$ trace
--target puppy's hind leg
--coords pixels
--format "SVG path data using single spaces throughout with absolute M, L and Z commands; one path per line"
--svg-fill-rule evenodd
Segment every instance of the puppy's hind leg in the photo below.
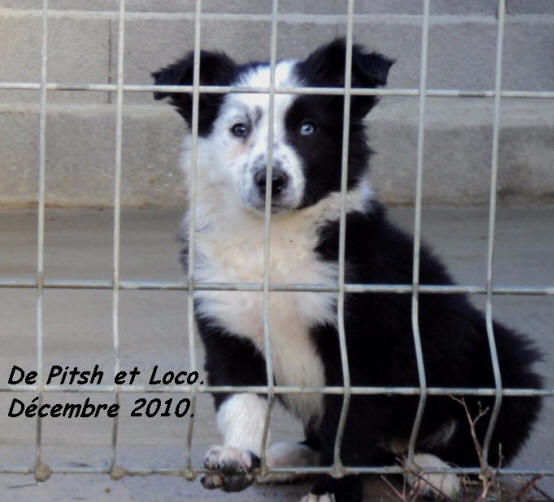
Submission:
M 274 443 L 270 446 L 267 452 L 267 463 L 268 467 L 296 467 L 319 466 L 319 452 L 313 449 L 306 444 L 292 441 L 282 441 Z M 263 483 L 278 483 L 291 482 L 305 477 L 307 475 L 292 473 L 273 473 L 263 476 L 258 476 L 257 481 Z
M 418 493 L 425 498 L 442 498 L 445 496 L 452 499 L 455 499 L 460 490 L 461 485 L 460 478 L 457 474 L 445 472 L 446 473 L 429 473 L 421 472 L 422 469 L 446 469 L 450 466 L 435 455 L 424 453 L 419 453 L 414 455 L 413 460 L 413 464 L 406 463 L 406 480 L 411 487 Z

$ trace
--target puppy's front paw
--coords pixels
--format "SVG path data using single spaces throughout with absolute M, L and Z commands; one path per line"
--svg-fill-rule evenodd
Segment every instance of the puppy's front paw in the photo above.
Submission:
M 225 447 L 219 446 L 215 446 L 209 449 L 204 460 L 204 465 L 208 470 L 213 471 L 201 478 L 202 485 L 207 489 L 214 489 L 219 488 L 225 491 L 231 492 L 243 490 L 253 483 L 255 475 L 251 472 L 260 466 L 260 461 L 259 457 L 249 450 L 243 450 L 229 446 Z
M 259 457 L 249 450 L 244 450 L 228 446 L 224 447 L 220 446 L 213 446 L 208 451 L 204 460 L 204 465 L 207 469 L 212 470 L 219 471 L 223 473 L 230 474 L 241 472 L 247 473 L 260 466 L 260 461 Z

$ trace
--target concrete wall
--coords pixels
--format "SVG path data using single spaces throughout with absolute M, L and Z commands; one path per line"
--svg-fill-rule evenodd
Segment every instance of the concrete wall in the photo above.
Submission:
M 47 203 L 57 206 L 109 206 L 112 200 L 113 162 L 115 146 L 115 96 L 104 92 L 53 91 L 48 93 L 47 164 Z M 425 202 L 437 204 L 477 204 L 488 200 L 492 129 L 492 100 L 476 98 L 429 98 L 426 123 L 425 172 Z M 128 206 L 181 206 L 185 200 L 176 164 L 178 145 L 185 126 L 167 105 L 152 102 L 150 93 L 125 93 L 122 202 Z M 473 90 L 493 88 L 496 41 L 496 0 L 433 0 L 429 40 L 428 87 Z M 50 0 L 48 77 L 51 82 L 92 83 L 114 82 L 117 60 L 117 0 Z M 554 201 L 554 100 L 506 100 L 502 102 L 499 186 L 500 201 L 543 202 Z M 125 63 L 126 83 L 151 83 L 149 73 L 192 48 L 194 0 L 127 0 Z M 504 89 L 554 91 L 554 0 L 507 0 L 503 81 Z M 414 196 L 418 107 L 417 98 L 384 98 L 370 118 L 371 143 L 377 154 L 373 160 L 374 183 L 385 201 L 408 204 Z M 36 198 L 36 180 L 39 92 L 0 89 L 0 205 L 30 205 Z M 397 88 L 418 87 L 421 34 L 420 0 L 357 0 L 355 40 L 396 59 L 388 86 Z M 268 59 L 271 2 L 267 0 L 203 0 L 204 10 L 213 15 L 202 26 L 203 48 L 224 49 L 239 60 Z M 0 0 L 0 81 L 38 81 L 40 73 L 41 0 Z M 279 57 L 302 57 L 317 45 L 343 33 L 345 2 L 334 0 L 281 0 L 278 45 Z M 213 13 L 233 12 L 233 20 L 222 20 Z

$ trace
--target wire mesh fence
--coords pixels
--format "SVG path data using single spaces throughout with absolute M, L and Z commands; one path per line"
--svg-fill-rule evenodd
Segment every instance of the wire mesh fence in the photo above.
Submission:
M 342 465 L 340 450 L 351 395 L 390 394 L 419 396 L 418 406 L 409 442 L 409 459 L 413 456 L 427 397 L 435 395 L 465 395 L 494 396 L 494 406 L 483 446 L 485 460 L 503 396 L 554 396 L 554 389 L 524 389 L 504 388 L 502 384 L 492 322 L 493 300 L 494 295 L 529 295 L 554 296 L 554 286 L 538 287 L 525 286 L 503 287 L 494 285 L 493 266 L 494 258 L 500 115 L 502 98 L 554 99 L 554 91 L 502 90 L 502 64 L 506 0 L 498 0 L 495 77 L 493 90 L 427 89 L 428 38 L 431 0 L 422 0 L 422 25 L 420 78 L 418 89 L 355 89 L 351 87 L 351 66 L 354 20 L 354 0 L 348 0 L 344 15 L 338 16 L 346 22 L 346 59 L 344 88 L 291 87 L 279 89 L 275 84 L 275 68 L 277 60 L 278 0 L 273 0 L 271 15 L 263 17 L 271 22 L 270 49 L 270 87 L 210 86 L 200 85 L 200 51 L 202 44 L 202 20 L 215 14 L 202 13 L 202 0 L 195 1 L 195 13 L 189 15 L 194 21 L 194 78 L 191 86 L 126 85 L 124 72 L 126 1 L 119 0 L 118 25 L 117 77 L 115 84 L 99 83 L 74 84 L 48 81 L 48 0 L 42 0 L 42 33 L 40 82 L 0 82 L 0 90 L 40 90 L 40 114 L 38 152 L 38 218 L 36 275 L 34 279 L 0 278 L 0 288 L 30 288 L 36 290 L 36 362 L 38 377 L 36 384 L 0 385 L 0 392 L 28 392 L 38 394 L 40 404 L 47 392 L 77 392 L 72 386 L 47 384 L 43 380 L 43 298 L 45 289 L 112 290 L 112 327 L 114 374 L 120 372 L 119 296 L 121 290 L 176 290 L 186 292 L 188 307 L 188 342 L 190 371 L 198 370 L 195 341 L 194 299 L 196 291 L 255 291 L 263 293 L 264 344 L 268 386 L 161 385 L 154 388 L 146 385 L 82 385 L 78 393 L 111 393 L 118 404 L 122 393 L 175 393 L 191 395 L 191 406 L 194 411 L 197 393 L 245 392 L 266 395 L 268 399 L 263 438 L 261 472 L 331 473 L 335 475 L 350 473 L 402 473 L 402 467 L 390 466 L 373 467 Z M 200 93 L 263 93 L 269 96 L 269 134 L 267 158 L 272 159 L 274 99 L 279 94 L 344 95 L 344 109 L 338 274 L 338 282 L 333 284 L 272 283 L 270 279 L 271 165 L 268 161 L 265 212 L 264 274 L 261 283 L 213 283 L 196 281 L 194 273 L 195 210 L 197 149 Z M 192 93 L 192 175 L 190 179 L 189 258 L 185 281 L 167 281 L 123 280 L 120 276 L 120 237 L 123 117 L 124 95 L 129 92 L 150 92 L 155 91 Z M 116 121 L 114 171 L 113 267 L 111 280 L 71 280 L 62 278 L 48 279 L 44 278 L 44 247 L 47 105 L 48 93 L 61 90 L 86 91 L 104 91 L 115 93 Z M 351 284 L 345 282 L 346 203 L 350 98 L 359 95 L 417 97 L 419 105 L 412 284 Z M 486 285 L 450 286 L 419 284 L 426 97 L 477 97 L 493 100 L 493 129 L 491 159 Z M 269 295 L 277 291 L 336 293 L 338 300 L 337 320 L 344 386 L 303 387 L 274 385 L 273 378 L 269 315 Z M 419 330 L 418 299 L 421 294 L 456 294 L 460 293 L 484 295 L 486 300 L 486 325 L 495 384 L 494 388 L 469 388 L 431 387 L 426 384 L 424 359 Z M 344 302 L 346 294 L 368 294 L 389 293 L 411 296 L 412 327 L 419 382 L 415 387 L 351 386 L 344 322 Z M 317 393 L 343 395 L 343 401 L 334 448 L 334 462 L 330 467 L 269 468 L 266 461 L 271 411 L 276 395 L 296 393 Z M 195 418 L 190 419 L 186 436 L 186 458 L 182 468 L 133 470 L 118 465 L 119 418 L 113 420 L 110 464 L 105 468 L 70 466 L 53 471 L 61 473 L 162 474 L 184 476 L 191 479 L 206 469 L 192 464 Z M 36 422 L 35 466 L 0 466 L 2 473 L 34 473 L 38 480 L 47 478 L 51 471 L 42 460 L 43 422 L 39 415 Z M 539 470 L 500 468 L 494 471 L 505 474 L 554 474 L 551 465 Z M 452 473 L 478 473 L 491 467 L 484 465 L 467 468 L 451 468 Z

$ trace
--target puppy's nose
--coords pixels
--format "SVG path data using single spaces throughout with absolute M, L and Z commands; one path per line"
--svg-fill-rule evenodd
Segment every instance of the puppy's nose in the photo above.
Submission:
M 272 196 L 276 196 L 280 194 L 286 187 L 288 183 L 288 176 L 285 171 L 278 167 L 274 165 L 272 172 Z M 254 176 L 254 181 L 258 189 L 263 196 L 266 192 L 266 171 L 265 167 L 257 172 Z

